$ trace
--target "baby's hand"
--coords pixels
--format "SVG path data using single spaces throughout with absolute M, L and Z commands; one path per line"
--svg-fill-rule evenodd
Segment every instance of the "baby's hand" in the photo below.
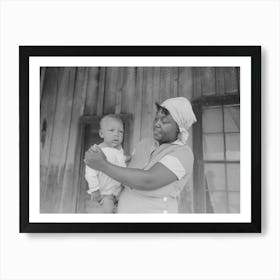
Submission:
M 96 202 L 101 203 L 102 199 L 102 198 L 101 194 L 99 190 L 95 191 L 90 194 L 91 196 L 91 200 L 98 201 Z

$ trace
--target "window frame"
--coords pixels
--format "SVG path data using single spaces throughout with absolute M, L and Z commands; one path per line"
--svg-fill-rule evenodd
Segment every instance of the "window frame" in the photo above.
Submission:
M 236 94 L 232 94 L 209 96 L 204 96 L 194 99 L 192 103 L 193 110 L 197 118 L 197 122 L 193 126 L 193 152 L 194 156 L 193 177 L 193 189 L 194 205 L 193 207 L 194 213 L 210 213 L 214 211 L 211 207 L 210 198 L 209 194 L 205 191 L 204 182 L 204 163 L 207 162 L 209 163 L 228 162 L 227 160 L 204 160 L 203 153 L 203 130 L 202 121 L 203 107 L 212 106 L 235 105 L 240 104 L 240 97 L 239 92 Z M 228 196 L 227 188 L 225 191 Z M 233 160 L 232 163 L 236 163 Z

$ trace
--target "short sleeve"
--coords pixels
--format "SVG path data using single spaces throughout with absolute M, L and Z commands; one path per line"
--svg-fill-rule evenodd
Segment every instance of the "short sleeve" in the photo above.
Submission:
M 169 154 L 164 156 L 159 162 L 163 164 L 165 166 L 177 176 L 178 180 L 182 179 L 185 175 L 192 173 L 193 165 L 193 155 L 190 149 L 188 149 L 190 148 L 179 151 L 175 151 Z
M 170 155 L 165 155 L 159 162 L 161 163 L 176 175 L 179 181 L 182 177 L 184 177 L 186 173 L 186 172 L 183 166 L 179 160 L 175 157 Z

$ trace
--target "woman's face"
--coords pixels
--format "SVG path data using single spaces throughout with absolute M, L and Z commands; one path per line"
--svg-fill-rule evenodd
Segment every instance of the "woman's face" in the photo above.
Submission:
M 160 110 L 157 113 L 155 118 L 153 127 L 154 139 L 157 140 L 160 144 L 165 143 L 174 142 L 177 138 L 179 131 L 177 123 L 174 120 L 170 114 L 167 115 Z

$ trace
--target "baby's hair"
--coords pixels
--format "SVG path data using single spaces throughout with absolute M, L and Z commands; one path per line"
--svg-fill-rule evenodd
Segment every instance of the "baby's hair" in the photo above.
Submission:
M 106 120 L 113 119 L 119 121 L 123 126 L 123 122 L 122 120 L 118 115 L 114 114 L 109 114 L 104 116 L 103 116 L 100 121 L 99 124 L 99 126 L 100 130 L 102 126 Z
M 160 105 L 160 104 L 156 102 L 156 104 L 155 102 L 156 108 L 158 113 L 159 111 L 166 115 L 167 116 L 170 114 L 168 110 Z

